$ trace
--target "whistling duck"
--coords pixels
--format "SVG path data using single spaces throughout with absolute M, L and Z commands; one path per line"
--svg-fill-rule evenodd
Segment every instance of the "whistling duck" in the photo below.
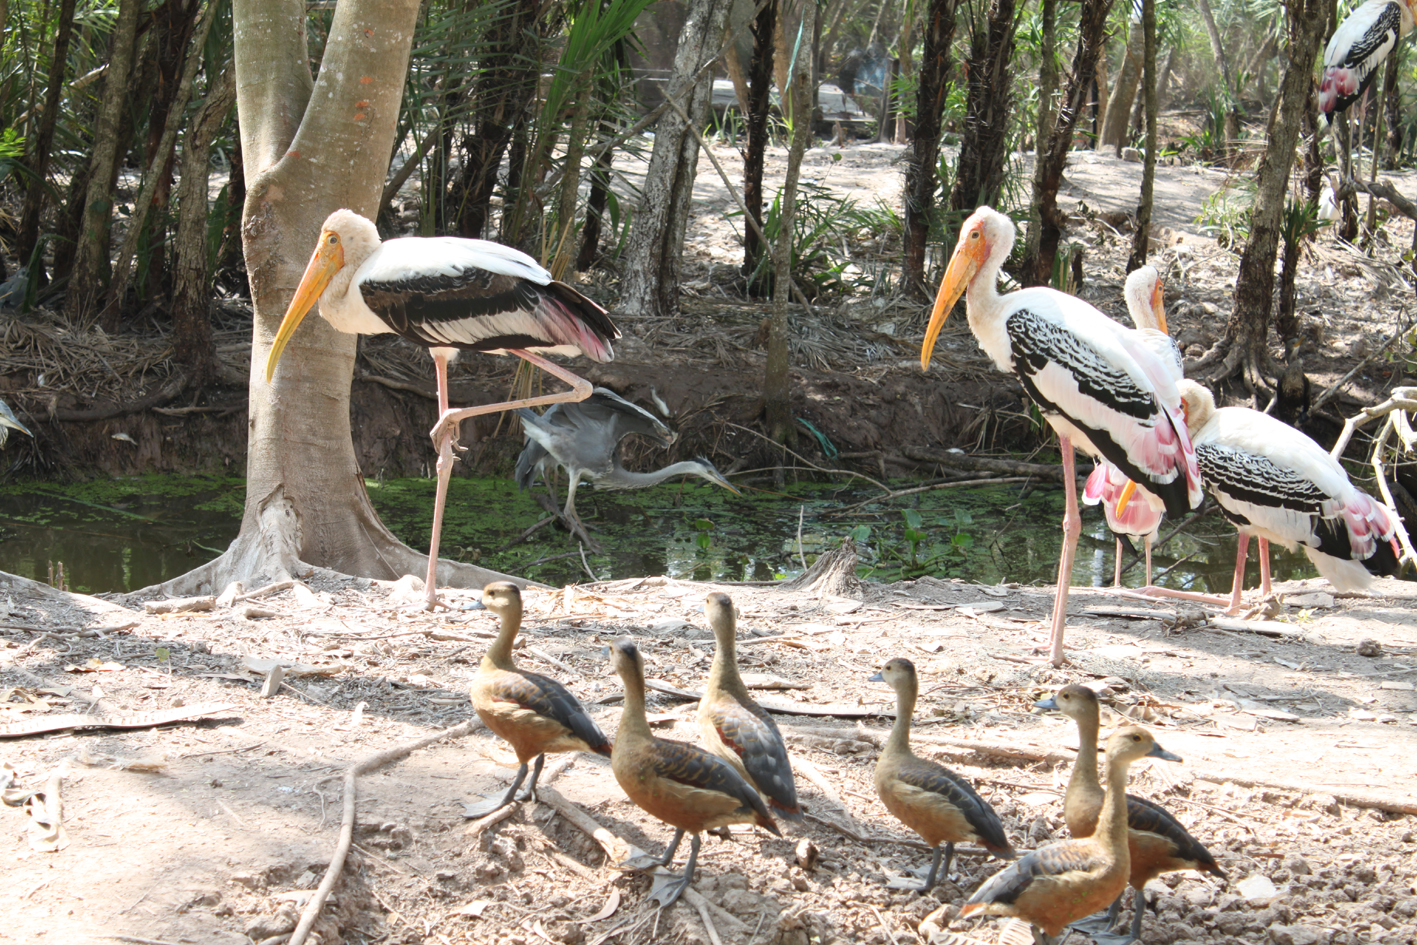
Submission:
M 956 842 L 975 841 L 1001 859 L 1013 859 L 1014 854 L 997 813 L 964 778 L 935 762 L 920 758 L 912 753 L 909 742 L 912 716 L 918 693 L 918 677 L 912 661 L 895 657 L 867 681 L 886 682 L 897 692 L 897 714 L 889 736 L 877 762 L 874 777 L 877 793 L 888 810 L 934 848 L 927 879 L 917 891 L 924 893 L 933 888 L 938 877 L 947 879 Z
M 1144 756 L 1181 760 L 1160 747 L 1144 728 L 1128 727 L 1116 731 L 1107 741 L 1107 786 L 1097 828 L 1093 836 L 1053 843 L 1030 852 L 986 881 L 967 901 L 960 911 L 960 918 L 978 914 L 1009 916 L 1024 919 L 1043 931 L 1042 941 L 1050 944 L 1064 927 L 1111 904 L 1126 887 L 1130 867 L 1124 794 L 1129 765 Z
M 726 761 L 751 784 L 755 786 L 773 811 L 789 820 L 800 822 L 803 818 L 796 794 L 793 774 L 784 741 L 772 717 L 752 699 L 738 672 L 735 646 L 736 624 L 733 602 L 727 594 L 716 592 L 707 595 L 705 611 L 716 638 L 717 647 L 697 716 L 705 748 Z
M 703 831 L 738 823 L 756 824 L 776 835 L 782 835 L 758 792 L 728 763 L 701 748 L 682 742 L 658 738 L 651 732 L 645 713 L 644 660 L 632 640 L 620 639 L 610 645 L 613 665 L 625 688 L 625 701 L 612 755 L 612 768 L 622 789 L 637 806 L 675 828 L 675 835 L 664 854 L 654 865 L 669 866 L 686 831 L 693 834 L 690 854 L 684 872 L 658 895 L 665 908 L 677 900 L 693 879 Z
M 527 774 L 529 761 L 535 757 L 535 767 L 521 800 L 533 795 L 547 752 L 582 751 L 611 756 L 611 743 L 574 697 L 559 681 L 518 668 L 512 660 L 512 647 L 521 623 L 523 610 L 520 589 L 510 582 L 495 582 L 485 586 L 479 606 L 495 612 L 501 619 L 500 631 L 483 658 L 470 686 L 474 709 L 489 729 L 513 746 L 520 766 L 513 782 L 501 800 L 468 808 L 471 815 L 486 814 L 512 801 Z
M 1137 892 L 1131 929 L 1132 940 L 1139 939 L 1145 905 L 1145 884 L 1165 872 L 1193 869 L 1225 879 L 1226 875 L 1206 848 L 1190 834 L 1166 809 L 1156 803 L 1126 794 L 1130 866 L 1129 883 Z M 1096 692 L 1085 686 L 1074 684 L 1061 688 L 1052 698 L 1035 703 L 1038 708 L 1059 710 L 1076 722 L 1079 733 L 1079 751 L 1066 789 L 1063 818 L 1074 837 L 1089 837 L 1095 831 L 1103 803 L 1104 791 L 1097 777 L 1097 742 L 1100 723 L 1100 706 Z M 1109 911 L 1109 927 L 1120 909 L 1120 896 Z

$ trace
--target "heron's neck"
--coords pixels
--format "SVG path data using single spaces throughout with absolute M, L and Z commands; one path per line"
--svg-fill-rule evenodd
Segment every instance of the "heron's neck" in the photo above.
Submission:
M 679 475 L 691 475 L 704 476 L 703 467 L 695 461 L 682 461 L 652 472 L 641 473 L 624 470 L 619 470 L 614 482 L 605 483 L 597 481 L 597 485 L 631 489 L 652 486 Z
M 522 615 L 519 608 L 507 608 L 500 613 L 501 626 L 497 636 L 483 657 L 482 664 L 483 668 L 513 669 L 514 665 L 512 658 L 512 646 L 520 626 Z
M 882 753 L 901 754 L 909 753 L 909 741 L 912 718 L 918 695 L 918 682 L 913 679 L 906 679 L 897 688 L 897 710 L 896 717 Z

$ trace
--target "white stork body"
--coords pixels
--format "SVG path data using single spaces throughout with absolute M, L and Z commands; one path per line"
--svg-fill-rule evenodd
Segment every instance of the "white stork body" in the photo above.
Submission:
M 1049 288 L 1028 288 L 999 296 L 996 285 L 1000 268 L 1010 251 L 1016 234 L 1011 219 L 989 208 L 981 206 L 966 222 L 939 291 L 922 347 L 922 367 L 928 366 L 929 356 L 950 308 L 966 290 L 968 321 L 977 340 L 999 369 L 1014 374 L 1058 434 L 1065 471 L 1064 544 L 1053 616 L 1051 658 L 1056 665 L 1062 662 L 1062 638 L 1073 557 L 1080 528 L 1073 457 L 1074 443 L 1093 456 L 1102 456 L 1155 495 L 1171 513 L 1180 515 L 1201 501 L 1200 477 L 1180 410 L 1180 396 L 1162 361 L 1137 331 L 1123 327 L 1084 301 Z
M 1410 31 L 1414 22 L 1414 16 L 1409 3 L 1417 0 L 1368 0 L 1351 12 L 1335 31 L 1325 50 L 1323 60 L 1324 70 L 1319 93 L 1319 106 L 1321 112 L 1330 124 L 1335 115 L 1342 112 L 1361 97 L 1376 76 L 1378 68 L 1400 39 Z
M 453 238 L 400 238 L 381 242 L 373 222 L 349 210 L 337 210 L 325 220 L 318 243 L 269 351 L 266 376 L 269 382 L 285 346 L 317 298 L 322 316 L 337 330 L 358 334 L 395 333 L 428 349 L 436 365 L 440 416 L 431 434 L 438 456 L 438 485 L 425 590 L 429 607 L 436 602 L 437 552 L 458 424 L 469 417 L 517 408 L 584 399 L 592 390 L 590 383 L 536 354 L 581 355 L 603 362 L 613 359 L 612 341 L 620 335 L 603 309 L 518 250 L 488 241 Z M 516 355 L 571 384 L 570 392 L 454 410 L 448 406 L 447 366 L 460 350 Z
M 1152 566 L 1151 552 L 1165 509 L 1162 500 L 1148 490 L 1138 487 L 1136 497 L 1127 496 L 1128 504 L 1119 510 L 1118 505 L 1126 494 L 1127 476 L 1118 467 L 1104 460 L 1098 463 L 1086 481 L 1083 493 L 1083 504 L 1101 504 L 1109 528 L 1117 537 L 1113 585 L 1121 587 L 1123 536 L 1141 539 L 1144 545 L 1147 587 L 1151 585 Z M 1125 281 L 1124 297 L 1133 322 L 1143 341 L 1160 360 L 1173 382 L 1184 376 L 1180 351 L 1166 330 L 1163 302 L 1163 284 L 1155 267 L 1147 265 L 1134 270 Z
M 1212 393 L 1193 381 L 1181 381 L 1183 402 L 1206 489 L 1214 496 L 1224 515 L 1238 528 L 1240 539 L 1230 605 L 1233 610 L 1239 607 L 1248 539 L 1252 534 L 1260 539 L 1262 593 L 1269 594 L 1268 541 L 1275 541 L 1292 550 L 1300 545 L 1318 570 L 1339 591 L 1356 591 L 1370 586 L 1373 573 L 1394 573 L 1399 552 L 1395 539 L 1396 521 L 1389 509 L 1352 485 L 1341 465 L 1308 436 L 1277 419 L 1242 406 L 1216 409 Z

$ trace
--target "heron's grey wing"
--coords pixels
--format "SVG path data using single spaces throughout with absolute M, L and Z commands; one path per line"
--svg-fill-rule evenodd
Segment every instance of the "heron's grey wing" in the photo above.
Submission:
M 640 434 L 651 438 L 666 446 L 673 442 L 672 434 L 663 422 L 647 411 L 604 388 L 596 388 L 591 397 L 577 403 L 565 405 L 564 416 L 583 434 L 588 430 L 604 431 L 613 446 L 629 434 Z

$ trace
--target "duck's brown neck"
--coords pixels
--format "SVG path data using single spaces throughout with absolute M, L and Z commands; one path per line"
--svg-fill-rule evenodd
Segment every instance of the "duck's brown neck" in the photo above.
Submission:
M 918 682 L 914 677 L 903 680 L 896 688 L 897 698 L 897 714 L 885 746 L 883 753 L 910 753 L 909 742 L 912 718 L 918 695 Z
M 1123 758 L 1108 758 L 1107 773 L 1107 786 L 1097 827 L 1094 836 L 1101 840 L 1113 851 L 1127 847 L 1128 821 L 1125 794 L 1131 760 Z
M 1084 713 L 1075 719 L 1079 733 L 1079 745 L 1077 757 L 1067 787 L 1067 793 L 1070 797 L 1077 792 L 1100 793 L 1102 789 L 1098 776 L 1098 759 L 1097 744 L 1100 722 L 1096 713 Z
M 619 672 L 625 689 L 624 706 L 617 733 L 617 741 L 629 735 L 635 738 L 649 739 L 653 737 L 646 717 L 645 700 L 645 685 L 642 673 L 629 669 Z
M 521 609 L 517 607 L 507 607 L 500 611 L 501 626 L 497 636 L 483 657 L 482 666 L 501 669 L 515 668 L 512 659 L 512 647 L 521 623 L 522 616 Z
M 736 660 L 736 628 L 732 619 L 716 621 L 713 627 L 716 639 L 716 650 L 706 685 L 706 691 L 720 690 L 736 696 L 747 697 L 747 691 L 739 673 Z

